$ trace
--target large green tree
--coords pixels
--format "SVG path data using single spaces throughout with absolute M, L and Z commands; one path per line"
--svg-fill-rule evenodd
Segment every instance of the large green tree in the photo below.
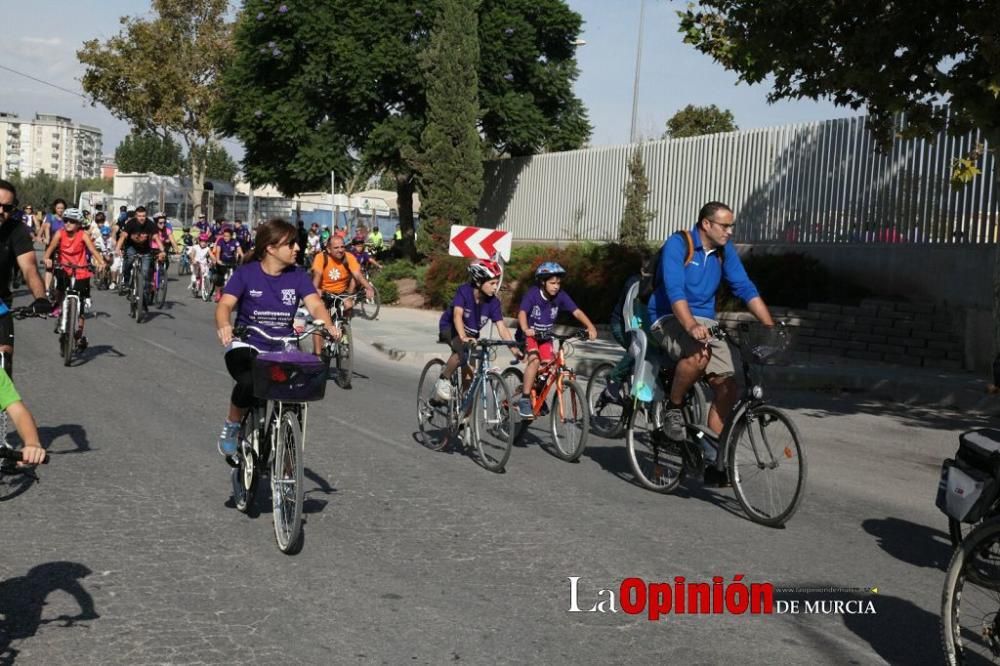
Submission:
M 132 131 L 118 146 L 115 151 L 115 160 L 118 170 L 124 173 L 145 173 L 150 172 L 162 175 L 179 175 L 183 169 L 184 161 L 181 147 L 170 135 L 162 136 L 152 132 L 140 132 Z
M 172 133 L 181 138 L 189 154 L 202 150 L 216 133 L 208 112 L 218 93 L 217 84 L 222 71 L 231 61 L 231 25 L 226 22 L 228 0 L 152 0 L 151 18 L 122 17 L 122 31 L 107 42 L 95 38 L 86 42 L 76 55 L 86 69 L 82 81 L 84 91 L 113 114 L 141 131 L 154 132 L 164 138 Z M 194 213 L 203 205 L 204 165 L 201 160 L 189 160 Z
M 189 169 L 193 168 L 189 161 L 196 159 L 201 161 L 201 165 L 197 167 L 203 170 L 205 178 L 230 182 L 233 181 L 239 169 L 238 165 L 220 143 L 210 140 L 206 145 L 194 149 L 187 157 L 185 163 Z
M 714 104 L 707 106 L 697 106 L 689 104 L 672 116 L 667 122 L 664 138 L 680 138 L 734 131 L 738 129 L 731 111 L 720 109 Z
M 811 2 L 780 0 L 764 3 L 745 0 L 700 0 L 679 13 L 684 40 L 712 57 L 748 83 L 761 83 L 773 76 L 768 100 L 829 98 L 842 107 L 867 108 L 870 128 L 883 148 L 889 147 L 899 129 L 896 114 L 906 114 L 902 137 L 932 137 L 944 128 L 958 135 L 978 126 L 994 152 L 1000 144 L 1000 17 L 995 0 L 957 0 L 953 2 Z M 955 181 L 967 182 L 976 175 L 982 149 L 975 149 L 955 166 Z M 995 349 L 1000 350 L 1000 253 L 994 275 Z M 1000 170 L 995 170 L 996 187 L 1000 189 Z
M 237 21 L 235 62 L 225 75 L 218 95 L 217 119 L 226 134 L 237 137 L 245 144 L 244 173 L 253 184 L 273 183 L 287 194 L 327 187 L 331 170 L 339 174 L 355 172 L 350 163 L 356 159 L 375 171 L 387 170 L 395 174 L 403 245 L 413 251 L 412 197 L 416 181 L 412 165 L 403 158 L 403 150 L 419 150 L 421 134 L 426 126 L 427 94 L 419 56 L 429 45 L 430 31 L 441 4 L 435 0 L 337 0 L 298 4 L 247 0 Z M 576 148 L 588 139 L 590 128 L 584 108 L 571 89 L 577 74 L 574 42 L 581 28 L 581 18 L 561 0 L 482 0 L 478 9 L 480 134 L 488 145 L 510 156 Z
M 59 180 L 52 175 L 42 172 L 37 173 L 30 176 L 22 176 L 16 172 L 10 175 L 9 180 L 17 189 L 19 201 L 23 204 L 31 204 L 35 210 L 50 210 L 51 203 L 57 198 L 62 198 L 72 206 L 78 205 L 74 199 L 74 191 L 78 194 L 87 191 L 103 191 L 109 193 L 113 191 L 113 181 L 109 179 L 97 178 Z
M 424 254 L 447 253 L 450 225 L 475 225 L 476 213 L 483 190 L 482 150 L 477 125 L 479 115 L 478 88 L 479 45 L 477 37 L 477 2 L 473 0 L 441 0 L 441 9 L 432 28 L 428 49 L 422 54 L 421 64 L 424 72 L 427 103 L 427 121 L 421 136 L 421 154 L 404 155 L 419 175 L 423 219 L 422 232 L 417 241 L 417 250 Z
M 650 192 L 648 178 L 645 171 L 641 150 L 637 148 L 633 153 L 627 165 L 628 179 L 625 189 L 625 205 L 619 229 L 619 242 L 624 246 L 640 249 L 647 246 L 648 226 L 656 214 L 648 208 L 648 201 Z

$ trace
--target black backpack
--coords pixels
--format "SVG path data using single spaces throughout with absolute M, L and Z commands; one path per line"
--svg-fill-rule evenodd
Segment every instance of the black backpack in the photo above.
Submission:
M 646 304 L 659 285 L 660 277 L 659 265 L 662 253 L 667 241 L 665 241 L 661 248 L 648 259 L 641 269 L 641 275 L 637 299 Z M 683 236 L 687 248 L 684 263 L 685 268 L 693 260 L 694 252 L 694 244 L 691 232 L 687 230 L 680 230 L 673 234 Z M 725 247 L 720 247 L 716 252 L 719 263 L 723 263 Z

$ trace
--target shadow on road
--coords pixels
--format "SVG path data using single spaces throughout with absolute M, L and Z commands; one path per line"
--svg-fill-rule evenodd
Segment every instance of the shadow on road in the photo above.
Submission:
M 865 531 L 876 538 L 878 544 L 886 553 L 903 562 L 921 567 L 945 570 L 953 554 L 950 538 L 946 532 L 898 518 L 889 517 L 882 519 L 867 519 L 861 524 Z M 946 525 L 946 518 L 942 515 L 942 523 Z
M 12 646 L 12 642 L 26 639 L 34 636 L 42 624 L 61 623 L 63 627 L 71 627 L 82 621 L 99 619 L 92 597 L 79 582 L 93 572 L 81 563 L 58 561 L 35 566 L 25 575 L 0 582 L 0 615 L 4 616 L 0 624 L 0 666 L 4 666 L 15 663 L 19 651 Z M 50 593 L 62 591 L 72 597 L 81 610 L 77 615 L 63 615 L 42 619 L 42 613 Z
M 117 350 L 112 345 L 90 345 L 85 351 L 80 353 L 75 361 L 72 365 L 77 366 L 85 365 L 99 356 L 106 355 L 118 358 L 123 358 L 127 355 Z
M 143 317 L 143 322 L 148 322 L 156 319 L 160 317 L 164 317 L 168 319 L 174 320 L 176 318 L 174 316 L 168 313 L 161 310 L 148 310 Z
M 325 478 L 308 467 L 304 467 L 304 477 L 314 483 L 315 487 L 305 490 L 305 499 L 303 505 L 303 514 L 309 514 L 320 513 L 328 504 L 327 500 L 310 497 L 311 494 L 319 493 L 328 496 L 337 492 L 337 489 L 329 484 Z
M 49 453 L 54 455 L 84 453 L 92 450 L 86 430 L 82 426 L 74 424 L 65 424 L 57 426 L 42 426 L 38 428 L 40 438 Z M 65 436 L 69 438 L 75 448 L 68 450 L 53 449 L 53 444 L 60 438 Z
M 830 416 L 848 416 L 860 414 L 867 414 L 892 419 L 904 425 L 912 427 L 957 430 L 965 430 L 989 425 L 991 421 L 990 417 L 980 414 L 969 414 L 942 407 L 930 405 L 919 405 L 885 402 L 860 395 L 842 391 L 823 393 L 817 392 L 781 392 L 776 401 L 780 407 L 802 410 L 804 415 L 819 418 Z

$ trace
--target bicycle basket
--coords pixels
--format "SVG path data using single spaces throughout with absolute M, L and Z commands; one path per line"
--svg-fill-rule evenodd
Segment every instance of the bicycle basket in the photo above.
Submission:
M 784 326 L 766 327 L 758 322 L 740 322 L 731 333 L 738 343 L 742 356 L 752 363 L 760 365 L 783 365 L 788 363 L 791 344 L 790 332 Z
M 264 400 L 275 400 L 291 402 L 305 402 L 322 400 L 325 394 L 330 360 L 325 361 L 305 352 L 291 351 L 259 354 L 253 361 L 253 388 L 255 397 Z

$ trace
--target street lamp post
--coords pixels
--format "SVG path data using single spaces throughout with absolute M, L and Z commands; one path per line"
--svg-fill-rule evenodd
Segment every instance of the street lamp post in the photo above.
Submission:
M 634 144 L 637 140 L 637 132 L 638 98 L 640 74 L 644 28 L 645 0 L 640 0 L 640 13 L 635 68 L 634 72 L 633 91 L 632 108 L 630 134 L 630 142 Z

